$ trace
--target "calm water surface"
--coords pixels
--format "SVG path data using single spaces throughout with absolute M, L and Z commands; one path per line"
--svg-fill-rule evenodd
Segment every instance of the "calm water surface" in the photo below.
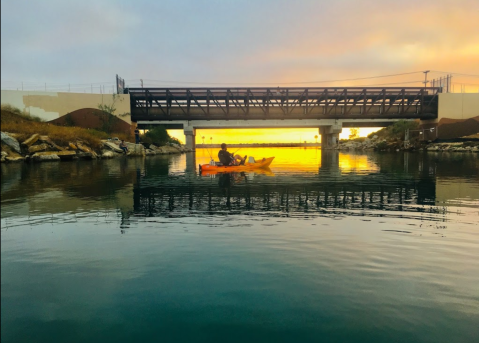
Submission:
M 347 154 L 310 149 L 243 149 L 237 153 L 261 157 L 277 156 L 270 169 L 262 172 L 199 176 L 196 165 L 210 161 L 208 150 L 199 150 L 194 154 L 85 162 L 1 165 L 1 342 L 423 342 L 479 342 L 479 155 L 445 153 Z

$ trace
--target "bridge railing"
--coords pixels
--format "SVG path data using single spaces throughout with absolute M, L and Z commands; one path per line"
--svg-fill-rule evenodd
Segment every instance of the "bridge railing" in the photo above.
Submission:
M 126 90 L 130 94 L 132 115 L 143 116 L 167 117 L 172 116 L 184 119 L 207 116 L 248 115 L 273 115 L 283 114 L 295 116 L 301 116 L 315 114 L 330 116 L 345 115 L 353 115 L 372 116 L 392 114 L 437 114 L 438 94 L 441 88 L 407 87 L 395 87 L 383 88 L 379 87 L 317 88 L 264 88 L 260 87 L 250 88 L 130 88 Z

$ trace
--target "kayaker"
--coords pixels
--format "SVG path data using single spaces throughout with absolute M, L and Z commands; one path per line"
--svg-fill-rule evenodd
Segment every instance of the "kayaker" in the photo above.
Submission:
M 247 154 L 243 159 L 240 155 L 235 155 L 227 151 L 227 145 L 224 143 L 221 144 L 221 149 L 218 154 L 219 161 L 224 165 L 226 166 L 233 165 L 242 165 L 246 162 Z

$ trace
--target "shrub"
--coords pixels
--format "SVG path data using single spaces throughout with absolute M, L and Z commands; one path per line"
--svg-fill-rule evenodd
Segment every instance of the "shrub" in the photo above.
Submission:
M 170 137 L 165 127 L 161 126 L 151 126 L 145 134 L 141 136 L 142 143 L 143 142 L 149 144 L 153 144 L 159 146 L 164 145 L 167 143 L 172 143 L 179 144 L 178 140 L 174 138 Z
M 29 121 L 42 122 L 46 121 L 41 118 L 22 111 L 16 107 L 13 106 L 9 104 L 2 104 L 1 107 L 2 114 L 3 116 L 3 112 L 9 113 L 5 115 L 8 116 L 8 114 L 15 115 L 13 116 L 19 117 L 16 119 L 21 119 Z M 3 124 L 3 119 L 2 122 Z
M 368 135 L 368 138 L 372 138 L 375 134 L 380 138 L 391 140 L 404 140 L 405 133 L 406 129 L 413 130 L 418 129 L 420 125 L 418 121 L 412 121 L 400 120 L 389 126 Z

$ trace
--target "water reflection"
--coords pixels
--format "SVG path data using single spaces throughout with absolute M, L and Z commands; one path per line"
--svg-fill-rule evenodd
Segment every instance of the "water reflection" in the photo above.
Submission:
M 384 211 L 426 213 L 444 213 L 448 204 L 470 207 L 477 206 L 479 197 L 478 182 L 478 157 L 472 154 L 376 154 L 347 154 L 330 151 L 295 149 L 259 149 L 252 154 L 258 157 L 277 155 L 271 169 L 243 173 L 198 175 L 197 170 L 188 170 L 188 159 L 204 164 L 209 156 L 200 151 L 195 154 L 176 156 L 157 156 L 148 158 L 126 159 L 71 163 L 18 164 L 2 165 L 2 217 L 48 213 L 76 212 L 106 209 L 118 209 L 124 218 L 135 216 L 192 216 L 202 213 L 268 215 L 278 216 L 322 214 L 332 210 L 360 211 L 355 214 L 368 215 L 368 211 Z

